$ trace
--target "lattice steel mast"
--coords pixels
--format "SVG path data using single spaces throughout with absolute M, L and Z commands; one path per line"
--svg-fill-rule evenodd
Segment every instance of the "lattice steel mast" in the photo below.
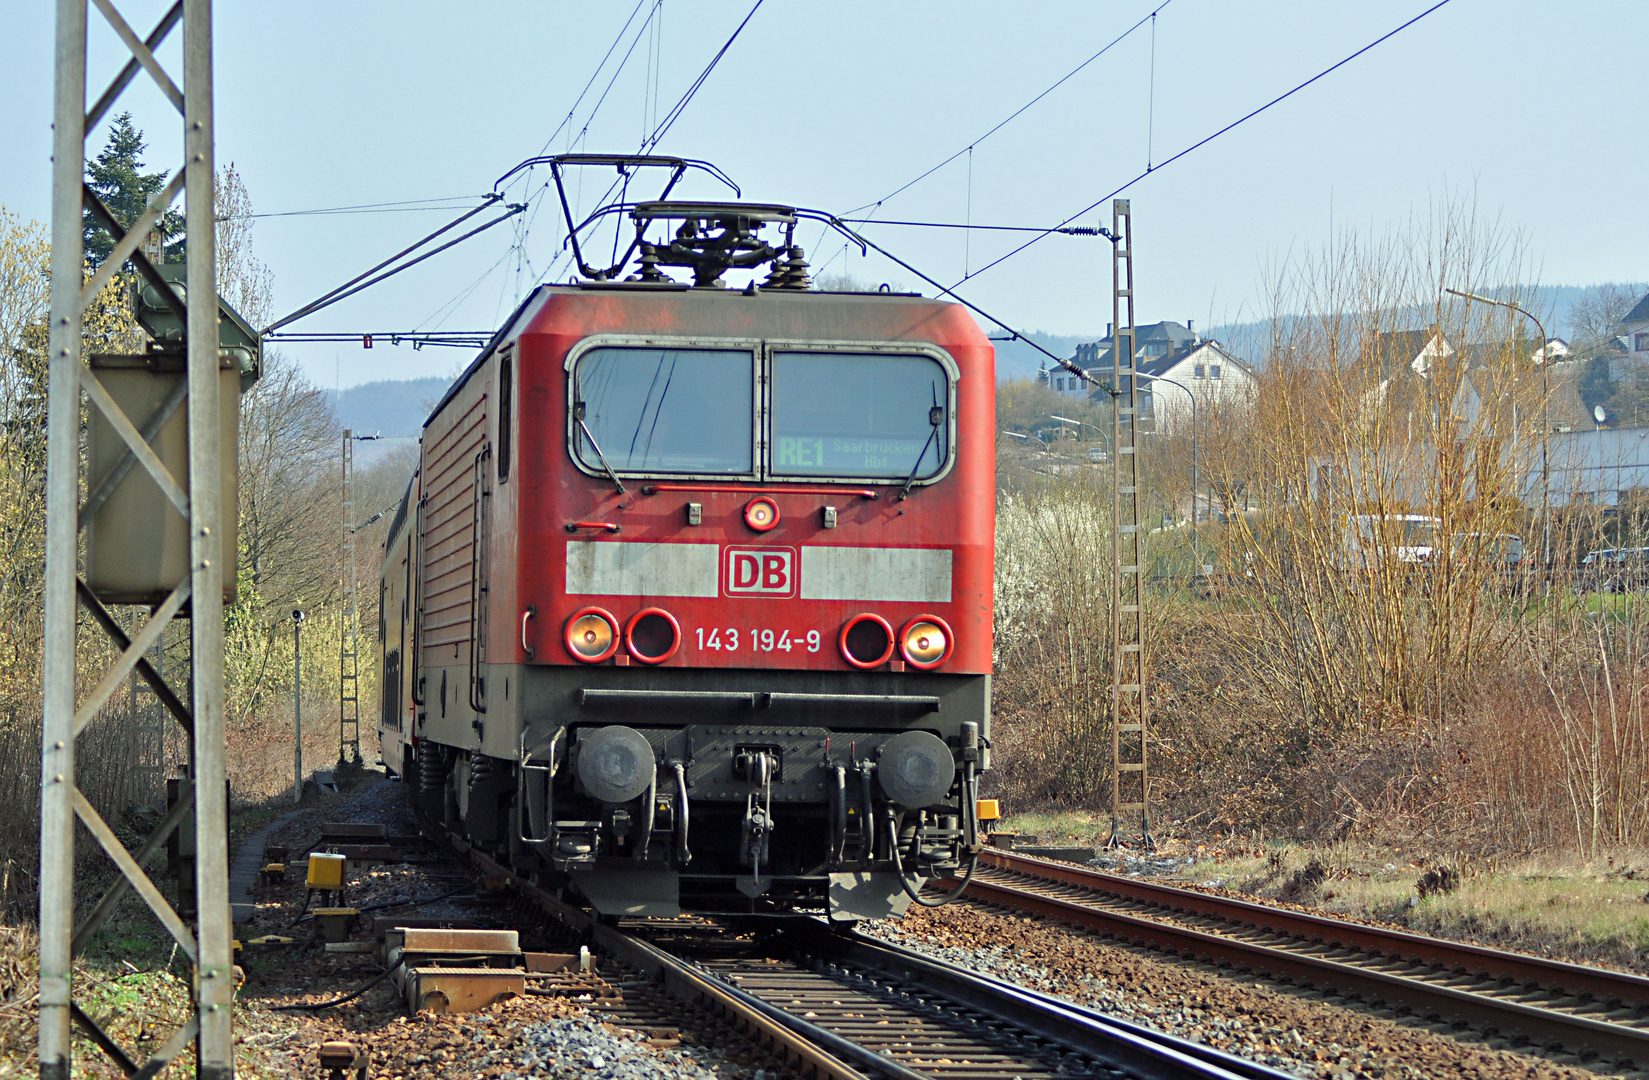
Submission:
M 212 8 L 210 0 L 178 0 L 141 41 L 109 0 L 96 4 L 131 56 L 111 85 L 87 111 L 87 1 L 58 0 L 56 26 L 47 477 L 38 1057 L 45 1080 L 67 1080 L 71 1072 L 71 1024 L 76 1024 L 129 1075 L 152 1076 L 195 1039 L 199 1078 L 215 1080 L 233 1076 L 231 1028 L 232 968 L 224 738 L 223 614 L 225 574 L 233 582 L 233 559 L 226 560 L 220 480 L 220 339 L 215 258 Z M 192 1015 L 140 1064 L 72 1000 L 71 960 L 129 887 L 137 890 L 195 966 Z M 98 716 L 134 669 L 147 681 L 193 741 L 193 773 L 160 828 L 136 852 L 129 852 L 75 784 L 75 736 Z M 78 535 L 129 472 L 154 484 L 163 514 L 177 513 L 187 522 L 187 550 L 179 549 L 177 579 L 141 629 L 128 637 L 78 570 Z M 147 72 L 183 118 L 184 162 L 136 221 L 124 229 L 84 182 L 85 138 L 139 72 Z M 129 260 L 181 331 L 168 354 L 180 366 L 162 403 L 130 418 L 100 376 L 82 358 L 82 318 L 88 306 Z M 190 811 L 194 812 L 196 926 L 187 926 L 141 866 Z M 122 873 L 78 929 L 75 919 L 74 823 L 77 816 Z M 185 195 L 186 294 L 180 297 L 138 247 L 180 192 Z M 187 602 L 191 620 L 192 700 L 186 707 L 144 656 Z M 76 707 L 77 599 L 122 652 Z M 82 391 L 95 424 L 104 424 L 125 452 L 103 477 L 88 477 L 88 505 L 79 507 Z M 186 399 L 188 475 L 181 482 L 151 443 Z M 114 250 L 88 282 L 83 256 L 82 207 L 111 234 Z M 184 83 L 178 88 L 153 52 L 181 21 Z M 142 550 L 153 537 L 132 536 L 131 547 Z
M 1112 477 L 1111 672 L 1109 715 L 1111 734 L 1111 831 L 1105 846 L 1114 847 L 1121 843 L 1121 815 L 1138 810 L 1142 844 L 1152 847 L 1149 825 L 1149 777 L 1146 748 L 1146 671 L 1143 624 L 1143 549 L 1140 534 L 1137 391 L 1135 369 L 1137 350 L 1130 203 L 1126 198 L 1113 200 L 1113 314 L 1111 391 L 1113 396 L 1112 452 L 1110 456 Z
M 342 439 L 343 520 L 342 613 L 343 620 L 340 651 L 340 688 L 339 765 L 351 760 L 358 764 L 361 760 L 359 744 L 358 657 L 358 584 L 355 536 L 358 529 L 353 516 L 353 431 L 345 429 Z

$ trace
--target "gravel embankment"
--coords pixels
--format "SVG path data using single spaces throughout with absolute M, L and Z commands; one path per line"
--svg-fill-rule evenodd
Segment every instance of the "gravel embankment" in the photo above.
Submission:
M 1177 961 L 1109 943 L 1057 924 L 959 904 L 936 910 L 914 909 L 902 920 L 861 925 L 871 935 L 967 967 L 1307 1077 L 1346 1080 L 1402 1078 L 1592 1080 L 1599 1074 L 1578 1067 L 1459 1040 L 1422 1024 L 1389 1020 L 1370 1010 L 1327 1003 L 1315 995 L 1224 974 L 1207 965 Z
M 247 948 L 241 958 L 248 977 L 238 996 L 235 1020 L 243 1076 L 320 1076 L 317 1053 L 320 1043 L 345 1039 L 365 1048 L 371 1056 L 370 1076 L 378 1080 L 445 1080 L 456 1077 L 507 1080 L 553 1077 L 563 1080 L 768 1080 L 763 1074 L 685 1039 L 676 1047 L 650 1046 L 648 1033 L 595 1019 L 578 997 L 531 996 L 502 1002 L 475 1014 L 406 1016 L 405 1005 L 387 981 L 345 1004 L 317 1012 L 276 1011 L 276 1006 L 332 1000 L 366 983 L 382 970 L 370 955 L 324 953 L 313 921 L 297 921 L 303 904 L 303 849 L 318 838 L 322 821 L 354 821 L 386 824 L 392 836 L 417 832 L 402 785 L 370 780 L 353 792 L 309 804 L 273 832 L 268 842 L 290 846 L 288 878 L 281 886 L 256 886 L 254 922 L 236 929 L 243 942 L 269 933 L 293 937 L 291 945 Z M 537 930 L 501 904 L 476 903 L 473 883 L 456 858 L 422 844 L 411 862 L 358 869 L 352 876 L 346 903 L 357 906 L 413 901 L 381 912 L 472 918 L 481 925 L 521 930 L 522 948 L 565 952 L 566 944 L 539 939 Z M 365 915 L 353 939 L 366 940 L 371 915 Z

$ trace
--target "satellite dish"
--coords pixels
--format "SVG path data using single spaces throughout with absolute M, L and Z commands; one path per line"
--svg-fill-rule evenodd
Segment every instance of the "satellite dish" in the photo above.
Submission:
M 1600 425 L 1604 424 L 1606 417 L 1606 413 L 1601 405 L 1595 405 L 1592 411 L 1595 421 Z

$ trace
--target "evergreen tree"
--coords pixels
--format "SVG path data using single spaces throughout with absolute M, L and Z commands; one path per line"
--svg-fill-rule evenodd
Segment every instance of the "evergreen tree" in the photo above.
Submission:
M 88 184 L 124 228 L 140 216 L 150 200 L 166 185 L 168 174 L 164 172 L 143 173 L 142 155 L 146 147 L 141 131 L 132 124 L 131 114 L 127 112 L 116 117 L 104 148 L 86 170 Z M 85 251 L 88 262 L 95 267 L 108 256 L 114 245 L 113 239 L 89 213 L 83 214 Z M 183 214 L 170 208 L 158 220 L 156 227 L 170 255 L 183 231 Z

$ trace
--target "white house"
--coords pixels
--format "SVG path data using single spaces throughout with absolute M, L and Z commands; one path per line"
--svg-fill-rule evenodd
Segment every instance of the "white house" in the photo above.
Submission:
M 1192 420 L 1192 396 L 1199 409 L 1215 406 L 1249 406 L 1257 389 L 1257 379 L 1251 369 L 1224 350 L 1217 341 L 1200 339 L 1186 351 L 1140 360 L 1137 368 L 1142 414 L 1154 418 L 1158 430 L 1166 432 Z
M 1193 323 L 1164 322 L 1137 327 L 1135 366 L 1139 379 L 1141 415 L 1154 418 L 1159 427 L 1165 430 L 1191 416 L 1190 394 L 1195 394 L 1199 408 L 1204 403 L 1249 402 L 1257 384 L 1253 371 L 1226 351 L 1217 340 L 1200 337 Z M 1096 383 L 1109 383 L 1112 366 L 1110 327 L 1106 338 L 1078 346 L 1072 363 L 1091 377 L 1092 383 L 1062 369 L 1041 372 L 1040 378 L 1055 391 L 1084 398 L 1097 391 Z
M 1623 334 L 1622 341 L 1629 356 L 1649 362 L 1649 295 L 1645 295 L 1623 318 Z
M 1108 324 L 1106 337 L 1094 342 L 1079 344 L 1071 362 L 1095 381 L 1091 383 L 1064 369 L 1042 370 L 1038 378 L 1052 389 L 1072 396 L 1086 397 L 1095 389 L 1095 382 L 1107 381 L 1112 369 L 1111 346 L 1112 329 Z M 1137 327 L 1134 335 L 1137 361 L 1184 354 L 1202 340 L 1196 333 L 1194 321 L 1183 324 L 1167 321 Z

